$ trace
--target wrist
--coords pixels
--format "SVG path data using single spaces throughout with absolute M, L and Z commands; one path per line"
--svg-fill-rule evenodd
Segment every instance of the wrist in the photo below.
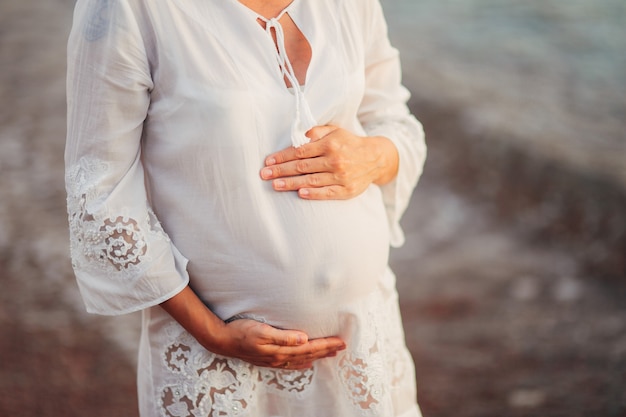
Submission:
M 377 185 L 384 185 L 392 181 L 397 175 L 399 167 L 399 153 L 394 143 L 389 139 L 383 136 L 370 137 L 376 145 L 375 149 L 377 157 L 377 168 L 375 177 L 373 183 Z
M 222 355 L 226 355 L 229 350 L 230 343 L 232 342 L 232 337 L 230 333 L 230 330 L 227 324 L 215 316 L 215 320 L 211 319 L 206 322 L 206 326 L 201 338 L 200 342 L 204 348 L 214 353 Z
M 166 311 L 196 339 L 206 349 L 215 353 L 222 353 L 227 347 L 229 337 L 226 324 L 207 307 L 193 291 L 188 285 L 179 293 L 165 302 L 161 303 L 161 307 Z

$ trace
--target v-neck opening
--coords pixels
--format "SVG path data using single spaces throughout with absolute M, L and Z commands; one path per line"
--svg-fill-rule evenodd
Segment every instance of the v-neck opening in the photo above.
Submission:
M 300 0 L 294 0 L 290 3 L 274 16 L 269 18 L 257 12 L 238 0 L 229 0 L 237 5 L 245 14 L 249 15 L 253 22 L 272 46 L 275 53 L 281 48 L 285 49 L 285 57 L 279 57 L 279 64 L 274 66 L 274 73 L 280 83 L 284 86 L 284 90 L 288 92 L 293 93 L 289 88 L 298 88 L 303 94 L 309 81 L 310 68 L 314 60 L 314 52 L 312 42 L 305 32 L 302 27 L 302 22 L 297 18 L 297 13 L 292 10 L 298 5 Z M 276 31 L 276 24 L 280 26 L 280 30 L 283 31 L 284 25 L 281 21 L 285 16 L 285 14 L 306 44 L 310 53 L 304 69 L 300 74 L 301 78 L 297 77 L 294 69 L 292 76 L 295 81 L 295 83 L 285 75 L 285 69 L 282 65 L 286 65 L 290 68 L 293 68 L 291 57 L 286 51 L 286 44 L 279 46 Z M 268 24 L 273 24 L 273 29 L 268 32 L 266 28 Z
M 281 91 L 293 97 L 293 117 L 291 127 L 291 138 L 293 147 L 299 147 L 309 142 L 306 132 L 316 125 L 317 121 L 312 112 L 306 96 L 307 87 L 310 83 L 309 76 L 315 57 L 312 40 L 316 36 L 305 27 L 306 17 L 295 7 L 300 4 L 298 0 L 294 0 L 273 17 L 266 18 L 238 0 L 229 0 L 234 2 L 244 16 L 250 16 L 245 28 L 251 36 L 260 38 L 256 40 L 263 50 L 257 52 L 267 55 L 271 54 L 274 58 L 272 74 L 275 82 L 281 86 Z M 300 64 L 295 70 L 292 64 L 292 57 Z M 286 27 L 289 38 L 286 37 L 285 29 Z M 256 29 L 252 29 L 252 25 L 256 26 Z M 307 50 L 303 49 L 306 44 Z

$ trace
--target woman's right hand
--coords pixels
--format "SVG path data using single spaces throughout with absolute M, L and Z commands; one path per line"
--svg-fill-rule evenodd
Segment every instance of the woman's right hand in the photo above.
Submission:
M 239 319 L 226 324 L 219 318 L 204 304 L 190 287 L 186 286 L 182 291 L 160 305 L 164 309 L 208 350 L 214 353 L 228 357 L 238 358 L 258 366 L 286 369 L 303 369 L 311 367 L 315 360 L 335 356 L 338 351 L 345 349 L 345 344 L 339 337 L 329 337 L 310 340 L 304 332 L 293 330 L 282 330 L 251 319 Z
M 300 331 L 278 329 L 264 323 L 249 319 L 239 319 L 225 325 L 224 332 L 218 344 L 218 354 L 230 357 L 235 357 L 258 366 L 295 370 L 310 368 L 315 360 L 336 356 L 337 352 L 346 348 L 345 343 L 339 337 L 328 337 L 310 340 L 306 334 Z

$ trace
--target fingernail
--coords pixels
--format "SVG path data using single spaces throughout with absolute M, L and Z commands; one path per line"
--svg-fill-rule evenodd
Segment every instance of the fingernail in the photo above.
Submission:
M 286 184 L 285 185 L 285 181 L 281 180 L 275 180 L 274 183 L 275 188 L 280 189 L 284 188 Z
M 268 158 L 267 158 L 265 162 L 267 166 L 268 165 L 274 165 L 276 162 L 275 158 L 271 157 L 270 157 Z
M 272 170 L 267 168 L 263 169 L 262 168 L 261 174 L 262 178 L 271 178 L 272 174 Z
M 310 193 L 308 189 L 300 189 L 299 191 L 299 195 L 305 197 L 309 196 Z

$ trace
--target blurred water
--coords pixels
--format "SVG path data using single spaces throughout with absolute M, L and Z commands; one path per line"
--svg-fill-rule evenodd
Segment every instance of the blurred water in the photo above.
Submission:
M 453 0 L 382 0 L 389 21 L 391 37 L 402 53 L 406 81 L 418 99 L 443 103 L 456 103 L 465 109 L 468 127 L 476 129 L 488 128 L 524 140 L 527 145 L 540 147 L 545 152 L 557 152 L 578 167 L 603 171 L 626 185 L 626 1 L 622 0 Z

